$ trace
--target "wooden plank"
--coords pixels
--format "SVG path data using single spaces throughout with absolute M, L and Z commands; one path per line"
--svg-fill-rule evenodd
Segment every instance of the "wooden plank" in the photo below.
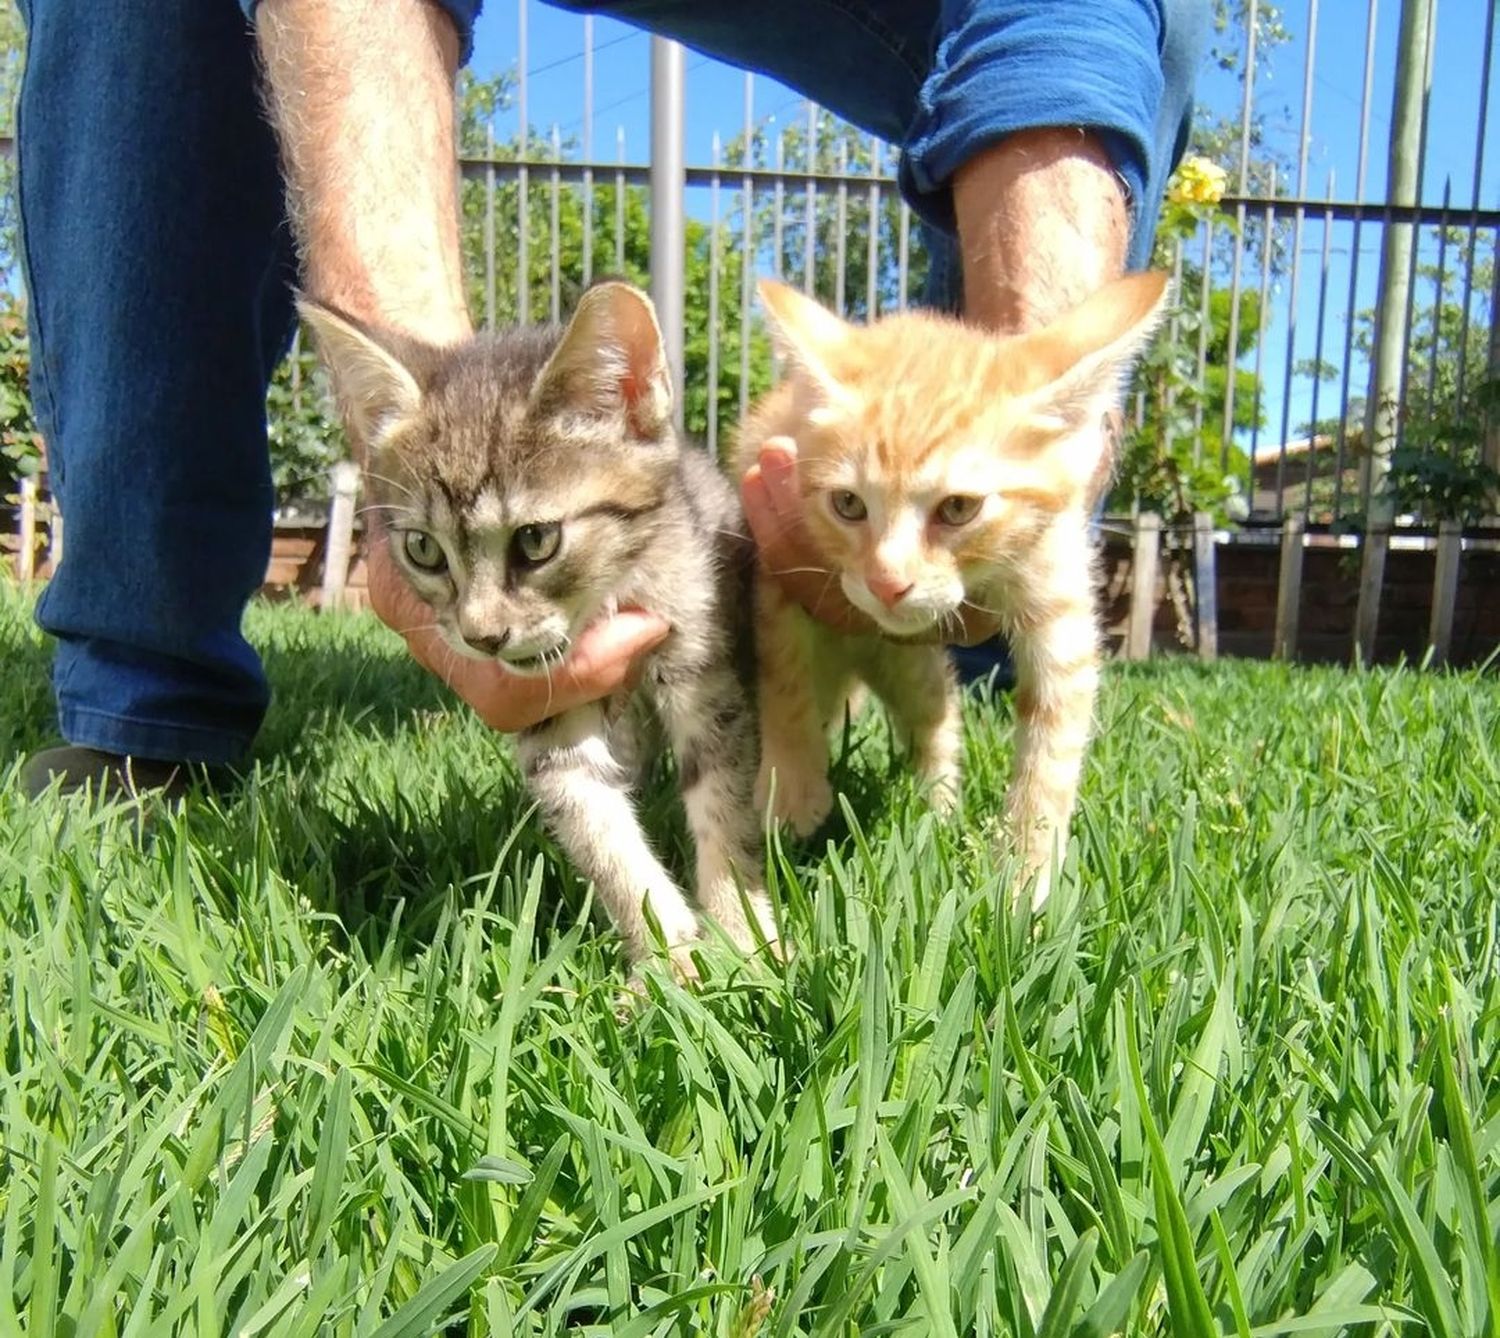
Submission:
M 1376 524 L 1368 529 L 1363 540 L 1359 591 L 1355 625 L 1354 654 L 1357 664 L 1366 665 L 1373 663 L 1386 561 L 1390 543 L 1390 530 L 1388 526 Z
M 1296 660 L 1298 632 L 1300 619 L 1305 537 L 1305 518 L 1300 515 L 1289 515 L 1284 518 L 1279 565 L 1275 624 L 1273 636 L 1273 658 L 1281 660 Z
M 1193 542 L 1197 648 L 1199 657 L 1206 661 L 1216 660 L 1218 652 L 1218 617 L 1216 549 L 1212 519 L 1208 513 L 1198 512 L 1193 517 Z
M 320 607 L 325 610 L 338 608 L 343 605 L 353 543 L 353 531 L 355 515 L 355 500 L 359 479 L 359 470 L 351 461 L 339 461 L 331 470 L 332 490 Z
M 1158 514 L 1142 511 L 1136 519 L 1135 528 L 1130 605 L 1125 644 L 1125 659 L 1144 660 L 1150 657 L 1159 565 L 1161 520 Z
M 1436 553 L 1431 615 L 1428 638 L 1431 662 L 1439 666 L 1449 660 L 1462 553 L 1462 529 L 1459 521 L 1445 520 L 1440 522 Z
M 34 477 L 23 477 L 19 483 L 19 514 L 18 518 L 19 544 L 17 556 L 17 577 L 23 584 L 35 580 L 35 566 L 37 535 L 38 486 Z

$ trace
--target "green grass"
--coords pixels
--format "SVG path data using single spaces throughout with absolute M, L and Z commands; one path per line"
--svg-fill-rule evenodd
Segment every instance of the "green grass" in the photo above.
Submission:
M 971 708 L 967 823 L 936 824 L 922 813 L 877 721 L 859 727 L 839 768 L 849 812 L 821 844 L 772 854 L 773 888 L 798 954 L 787 967 L 709 953 L 697 992 L 657 979 L 633 1019 L 616 1018 L 620 965 L 607 933 L 579 919 L 587 898 L 530 818 L 505 745 L 454 708 L 371 621 L 257 607 L 250 622 L 277 689 L 252 782 L 222 805 L 200 800 L 142 833 L 122 810 L 21 799 L 11 767 L 0 785 L 0 969 L 9 983 L 0 1082 L 0 1334 L 369 1334 L 1056 1335 L 1500 1332 L 1500 980 L 1496 890 L 1500 875 L 1500 685 L 1479 676 L 1174 663 L 1110 671 L 1068 869 L 1035 929 L 998 901 L 999 870 L 976 833 L 999 796 L 1011 754 L 1006 702 Z M 45 654 L 15 596 L 0 598 L 0 759 L 46 741 Z M 653 829 L 682 860 L 681 831 L 664 777 L 647 807 Z

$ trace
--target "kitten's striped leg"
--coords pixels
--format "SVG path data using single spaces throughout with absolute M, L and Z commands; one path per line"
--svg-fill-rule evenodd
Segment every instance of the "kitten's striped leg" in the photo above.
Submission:
M 819 679 L 828 675 L 828 661 L 837 656 L 831 643 L 820 667 L 811 649 L 814 637 L 832 643 L 836 634 L 821 632 L 803 610 L 785 598 L 772 580 L 757 578 L 756 650 L 759 664 L 760 768 L 754 795 L 756 809 L 787 825 L 799 836 L 811 835 L 829 814 L 834 798 L 828 778 L 829 746 L 824 707 L 831 694 L 820 691 Z
M 538 803 L 545 823 L 581 875 L 591 881 L 633 964 L 649 955 L 653 941 L 646 911 L 656 920 L 679 973 L 690 978 L 695 974 L 687 951 L 700 931 L 695 913 L 647 843 L 629 794 L 629 777 L 610 752 L 601 709 L 591 706 L 568 712 L 519 737 L 518 749 L 528 785 Z
M 962 756 L 962 718 L 960 690 L 947 651 L 937 646 L 908 646 L 880 643 L 860 669 L 889 712 L 901 744 L 909 750 L 914 771 L 927 785 L 931 805 L 938 813 L 949 813 L 959 800 Z
M 1018 897 L 1032 876 L 1032 905 L 1039 907 L 1048 897 L 1053 859 L 1062 857 L 1090 734 L 1099 676 L 1098 627 L 1087 574 L 1070 589 L 1053 593 L 1044 603 L 1045 612 L 1030 624 L 1016 628 L 1012 637 L 1017 673 L 1016 705 L 1017 717 L 1016 768 L 1006 800 L 1008 829 L 1022 859 L 1022 881 L 1015 891 Z
M 774 917 L 764 889 L 761 826 L 753 800 L 758 752 L 757 722 L 751 694 L 730 669 L 722 668 L 688 673 L 661 681 L 658 700 L 677 758 L 681 789 L 696 852 L 696 893 L 699 903 L 742 951 L 752 951 L 759 945 L 745 912 L 746 902 L 763 938 L 774 945 L 777 937 Z

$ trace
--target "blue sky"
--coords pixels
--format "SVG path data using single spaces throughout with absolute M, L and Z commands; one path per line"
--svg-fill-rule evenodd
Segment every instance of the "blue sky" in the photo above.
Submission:
M 1438 11 L 1423 200 L 1440 204 L 1445 179 L 1451 180 L 1455 209 L 1472 200 L 1487 0 L 1441 0 Z M 1354 199 L 1366 28 L 1371 8 L 1358 0 L 1321 0 L 1315 46 L 1306 195 L 1323 198 L 1332 171 L 1337 199 Z M 595 73 L 594 154 L 613 162 L 618 129 L 625 131 L 627 161 L 645 162 L 649 149 L 649 39 L 612 19 L 594 19 Z M 564 136 L 583 142 L 583 19 L 532 1 L 527 4 L 529 121 L 544 134 L 555 122 Z M 1276 49 L 1256 80 L 1255 102 L 1273 145 L 1293 162 L 1297 158 L 1310 13 L 1309 0 L 1291 0 L 1282 10 L 1292 40 Z M 715 130 L 727 141 L 743 128 L 744 74 L 688 51 L 686 132 L 688 162 L 707 164 Z M 1378 0 L 1365 200 L 1380 200 L 1386 181 L 1399 0 Z M 1264 355 L 1267 425 L 1262 432 L 1262 447 L 1280 440 L 1290 292 L 1287 275 L 1277 285 Z M 519 5 L 491 0 L 477 31 L 473 67 L 481 74 L 517 68 Z M 1322 238 L 1322 220 L 1310 218 L 1303 230 L 1301 286 L 1296 303 L 1296 360 L 1312 355 Z M 1348 293 L 1350 227 L 1336 224 L 1331 240 L 1324 357 L 1340 361 Z M 1479 191 L 1481 207 L 1500 208 L 1500 61 L 1493 59 L 1487 139 Z M 753 80 L 754 116 L 799 123 L 806 111 L 798 95 L 762 76 Z M 1197 88 L 1199 101 L 1216 111 L 1238 114 L 1239 83 L 1206 63 Z M 1358 305 L 1371 302 L 1379 261 L 1379 228 L 1362 229 Z M 1288 417 L 1293 434 L 1310 407 L 1311 385 L 1294 378 Z M 496 128 L 504 136 L 519 128 L 513 110 Z M 1354 367 L 1350 393 L 1362 393 L 1365 369 Z M 1319 413 L 1329 412 L 1325 388 Z

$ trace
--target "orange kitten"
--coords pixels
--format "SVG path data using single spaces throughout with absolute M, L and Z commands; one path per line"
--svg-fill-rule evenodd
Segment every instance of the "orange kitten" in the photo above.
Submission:
M 1166 276 L 1148 272 L 1119 279 L 1052 324 L 1029 335 L 1004 338 L 930 313 L 902 313 L 857 328 L 791 289 L 768 281 L 759 287 L 789 364 L 786 380 L 754 408 L 740 433 L 740 468 L 753 463 L 763 442 L 779 436 L 794 443 L 807 521 L 833 581 L 886 635 L 846 636 L 816 623 L 766 578 L 756 589 L 763 756 L 757 797 L 796 831 L 807 834 L 827 816 L 833 798 L 828 779 L 828 730 L 860 681 L 882 699 L 936 800 L 947 808 L 957 797 L 961 748 L 959 689 L 943 648 L 888 640 L 954 632 L 964 608 L 997 614 L 1013 649 L 1017 672 L 1018 760 L 1006 803 L 1008 837 L 1016 843 L 1037 904 L 1047 895 L 1051 863 L 1066 838 L 1091 725 L 1100 658 L 1089 517 L 1109 465 L 1102 418 L 1117 400 L 1120 378 L 1151 332 L 1163 305 Z

